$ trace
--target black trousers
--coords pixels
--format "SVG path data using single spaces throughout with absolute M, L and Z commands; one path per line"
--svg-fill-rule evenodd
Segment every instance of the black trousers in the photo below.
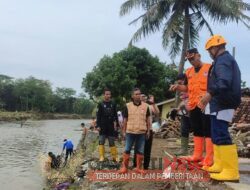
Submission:
M 69 154 L 70 156 L 71 157 L 73 153 L 73 149 L 66 149 L 66 152 L 65 161 L 67 161 Z
M 196 107 L 196 108 L 190 111 L 190 117 L 191 127 L 193 128 L 194 132 L 194 136 L 203 137 L 211 137 L 211 128 L 210 115 L 206 115 L 199 109 L 201 108 Z
M 144 169 L 146 169 L 147 170 L 149 166 L 150 163 L 151 153 L 153 138 L 153 132 L 154 131 L 150 130 L 150 134 L 149 138 L 145 140 L 144 153 L 144 164 L 143 162 Z M 138 153 L 134 152 L 134 157 L 133 164 L 135 168 L 136 166 L 136 154 Z
M 190 118 L 186 116 L 181 116 L 181 136 L 184 137 L 188 138 L 189 137 L 189 133 L 193 131 L 192 126 L 191 128 Z

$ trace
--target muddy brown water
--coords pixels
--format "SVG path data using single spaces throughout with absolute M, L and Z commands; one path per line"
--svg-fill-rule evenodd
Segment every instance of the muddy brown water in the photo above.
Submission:
M 21 128 L 19 123 L 0 123 L 0 190 L 41 190 L 44 186 L 44 179 L 41 170 L 39 156 L 48 152 L 51 151 L 57 154 L 60 154 L 62 150 L 62 142 L 64 138 L 68 138 L 72 140 L 75 146 L 77 145 L 81 136 L 81 131 L 76 131 L 81 129 L 79 124 L 83 122 L 87 123 L 89 121 L 79 120 L 45 120 L 41 121 L 27 121 L 25 125 Z

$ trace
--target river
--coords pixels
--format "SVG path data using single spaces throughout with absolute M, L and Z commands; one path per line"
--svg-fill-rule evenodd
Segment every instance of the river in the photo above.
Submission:
M 80 125 L 81 122 L 88 122 L 83 120 L 43 120 L 41 121 L 27 121 L 23 127 L 16 123 L 0 123 L 0 178 L 1 190 L 41 190 L 44 186 L 44 179 L 42 176 L 39 157 L 41 154 L 45 154 L 50 151 L 56 154 L 60 154 L 62 150 L 63 139 L 66 138 L 71 139 L 76 147 L 81 136 Z

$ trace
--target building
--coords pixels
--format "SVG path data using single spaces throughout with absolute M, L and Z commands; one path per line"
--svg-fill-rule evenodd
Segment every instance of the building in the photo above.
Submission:
M 175 98 L 167 100 L 157 103 L 156 105 L 157 105 L 159 109 L 161 114 L 160 117 L 160 118 L 165 119 L 166 119 L 166 116 L 169 111 L 173 108 L 175 107 Z

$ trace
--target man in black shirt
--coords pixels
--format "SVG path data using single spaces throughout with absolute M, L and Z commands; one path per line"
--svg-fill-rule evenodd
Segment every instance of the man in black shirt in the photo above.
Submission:
M 110 151 L 114 161 L 118 161 L 118 158 L 117 149 L 115 145 L 115 132 L 117 129 L 118 118 L 117 117 L 116 105 L 111 101 L 111 92 L 109 89 L 105 89 L 104 92 L 104 100 L 98 104 L 97 117 L 97 130 L 99 130 L 99 147 L 100 161 L 104 161 L 105 149 L 104 150 L 105 139 L 108 138 L 110 149 Z

